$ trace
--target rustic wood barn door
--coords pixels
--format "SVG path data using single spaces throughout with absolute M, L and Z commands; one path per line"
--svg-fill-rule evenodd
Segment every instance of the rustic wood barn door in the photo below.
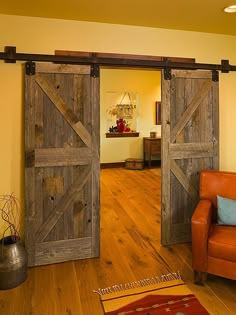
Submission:
M 90 66 L 45 64 L 36 64 L 36 74 L 31 76 L 25 75 L 25 172 L 26 220 L 26 246 L 28 253 L 29 266 L 42 265 L 72 260 L 99 256 L 99 200 L 100 196 L 99 183 L 99 79 L 90 75 Z
M 198 200 L 199 174 L 202 169 L 218 169 L 219 139 L 219 110 L 218 93 L 219 83 L 212 81 L 212 73 L 209 71 L 172 71 L 172 80 L 166 80 L 162 77 L 162 223 L 161 227 L 162 243 L 164 245 L 191 241 L 191 217 Z

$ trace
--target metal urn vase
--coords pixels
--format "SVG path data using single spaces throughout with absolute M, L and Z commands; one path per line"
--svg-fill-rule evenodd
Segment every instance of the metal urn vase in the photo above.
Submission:
M 10 289 L 15 287 L 19 285 L 25 281 L 27 277 L 27 257 L 25 249 L 21 243 L 19 238 L 15 236 L 6 236 L 0 240 L 0 290 Z

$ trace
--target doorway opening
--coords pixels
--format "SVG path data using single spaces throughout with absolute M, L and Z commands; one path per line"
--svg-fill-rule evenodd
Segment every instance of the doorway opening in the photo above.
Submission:
M 115 69 L 101 68 L 100 73 L 100 153 L 101 171 L 100 175 L 101 197 L 101 227 L 106 229 L 108 220 L 116 232 L 114 234 L 124 242 L 123 237 L 130 238 L 130 244 L 134 244 L 143 237 L 150 237 L 150 230 L 153 229 L 151 239 L 156 239 L 160 244 L 161 216 L 161 155 L 159 154 L 152 156 L 151 166 L 144 158 L 144 152 L 143 148 L 144 138 L 150 138 L 150 133 L 154 133 L 159 139 L 161 136 L 161 124 L 157 124 L 156 113 L 156 103 L 161 101 L 161 71 L 157 70 L 123 69 Z M 135 125 L 140 137 L 106 137 L 106 133 L 109 132 L 109 128 L 120 118 L 116 112 L 112 116 L 111 111 L 122 98 L 125 93 L 130 93 L 132 102 L 136 107 Z M 132 158 L 144 160 L 144 168 L 141 170 L 131 170 L 125 168 L 125 159 Z M 101 240 L 102 249 L 105 241 Z

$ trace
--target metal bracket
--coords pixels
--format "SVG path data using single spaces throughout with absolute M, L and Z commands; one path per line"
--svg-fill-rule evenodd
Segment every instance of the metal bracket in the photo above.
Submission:
M 93 64 L 92 63 L 91 68 L 90 76 L 96 78 L 100 76 L 100 69 L 98 64 Z
M 218 82 L 219 80 L 219 72 L 216 70 L 212 70 L 212 81 L 214 82 Z
M 164 79 L 167 80 L 171 80 L 172 77 L 171 72 L 171 68 L 167 67 L 165 67 L 164 70 Z
M 224 73 L 228 73 L 230 70 L 229 60 L 221 60 L 221 72 Z
M 30 62 L 26 62 L 25 66 L 25 70 L 27 75 L 35 75 L 35 62 L 29 61 Z
M 4 49 L 4 53 L 6 57 L 5 60 L 4 58 L 5 63 L 16 63 L 16 47 L 14 46 L 5 46 Z

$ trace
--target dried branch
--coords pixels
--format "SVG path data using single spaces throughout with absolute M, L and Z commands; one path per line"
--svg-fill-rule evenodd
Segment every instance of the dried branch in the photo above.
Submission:
M 19 217 L 20 219 L 19 203 L 18 199 L 15 197 L 13 193 L 9 195 L 0 195 L 0 218 L 5 224 L 5 228 L 3 232 L 3 238 L 9 229 L 10 235 L 15 238 L 19 238 L 20 237 L 19 228 L 19 221 L 20 223 Z

